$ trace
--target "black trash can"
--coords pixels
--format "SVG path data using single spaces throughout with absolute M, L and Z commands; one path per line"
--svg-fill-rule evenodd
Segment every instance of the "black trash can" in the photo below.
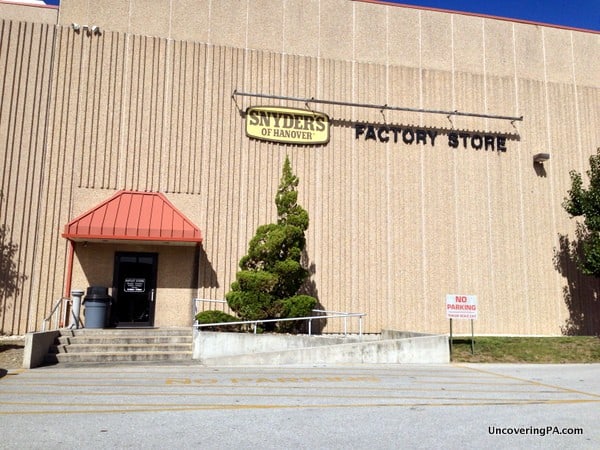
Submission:
M 111 301 L 111 298 L 108 294 L 108 288 L 100 286 L 92 286 L 87 288 L 87 293 L 83 300 L 84 309 L 85 327 L 88 328 L 106 328 L 108 321 L 109 309 Z

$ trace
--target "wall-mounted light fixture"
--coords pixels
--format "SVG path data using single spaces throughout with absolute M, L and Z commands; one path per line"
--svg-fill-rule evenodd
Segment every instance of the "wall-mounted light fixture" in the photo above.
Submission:
M 542 164 L 550 159 L 550 154 L 548 153 L 538 153 L 533 156 L 533 159 L 534 163 Z
M 100 35 L 101 31 L 99 27 L 95 25 L 91 26 L 78 24 L 76 23 L 72 23 L 71 25 L 72 29 L 76 32 L 85 31 L 87 31 L 87 35 L 90 36 L 93 34 L 96 35 Z

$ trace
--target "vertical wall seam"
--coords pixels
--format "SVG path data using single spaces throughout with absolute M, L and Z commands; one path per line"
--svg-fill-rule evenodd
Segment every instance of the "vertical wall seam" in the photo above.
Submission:
M 21 46 L 21 27 L 23 26 L 20 22 L 16 32 L 17 35 L 15 47 L 14 58 L 12 66 L 16 68 L 13 72 L 13 76 L 11 81 L 10 98 L 8 102 L 8 107 L 9 115 L 7 123 L 6 146 L 7 150 L 4 156 L 4 169 L 2 172 L 2 189 L 5 185 L 8 188 L 11 182 L 12 164 L 14 149 L 14 145 L 16 129 L 16 120 L 18 107 L 19 87 L 14 85 L 18 84 L 21 77 L 22 61 L 19 63 L 19 50 Z M 5 201 L 8 208 L 9 199 L 8 194 Z M 10 52 L 10 48 L 7 48 L 7 62 Z M 10 169 L 6 170 L 7 166 Z M 15 101 L 15 96 L 17 97 Z M 6 220 L 8 221 L 8 216 Z
M 147 150 L 148 160 L 146 164 L 147 179 L 146 183 L 150 191 L 160 191 L 159 181 L 156 180 L 160 178 L 156 176 L 156 166 L 155 162 L 156 146 L 157 118 L 158 117 L 157 98 L 157 53 L 159 53 L 162 40 L 158 39 L 152 39 L 150 54 L 150 58 L 145 61 L 145 64 L 150 66 L 149 110 L 149 118 L 147 126 L 146 144 Z
M 249 48 L 248 42 L 249 40 L 249 19 L 250 11 L 249 13 L 250 5 L 250 0 L 246 0 L 246 11 L 245 32 L 245 48 Z
M 542 38 L 542 47 L 544 74 L 544 88 L 545 106 L 544 104 L 546 123 L 546 148 L 552 148 L 552 134 L 550 111 L 549 94 L 548 89 L 549 85 L 548 78 L 548 67 L 546 51 L 546 37 L 544 28 L 541 28 Z M 555 200 L 555 189 L 554 178 L 552 175 L 552 168 L 548 167 L 549 172 L 548 177 L 550 184 L 551 209 L 552 225 L 552 231 L 554 239 L 557 235 Z M 560 289 L 561 281 L 560 279 L 561 275 L 556 270 L 553 279 L 559 293 Z M 561 298 L 557 295 L 556 304 L 556 318 L 561 317 Z
M 428 300 L 427 260 L 426 222 L 425 187 L 425 156 L 424 152 L 420 152 L 420 206 L 421 238 L 422 258 L 421 262 L 422 272 L 421 276 L 422 288 L 422 297 L 421 301 L 425 304 Z M 419 108 L 423 109 L 424 101 L 424 94 L 423 89 L 424 85 L 423 76 L 423 44 L 422 16 L 423 12 L 419 9 L 418 14 L 419 44 Z M 425 307 L 424 310 L 424 323 L 428 324 L 429 320 L 429 316 Z M 423 114 L 419 113 L 419 124 L 423 124 Z
M 172 108 L 167 107 L 167 99 L 170 94 L 172 99 L 173 84 L 172 69 L 170 66 L 174 66 L 174 60 L 175 49 L 173 40 L 166 40 L 166 53 L 165 58 L 166 64 L 164 68 L 163 101 L 164 106 L 162 111 L 163 117 L 162 123 L 161 142 L 159 166 L 161 169 L 161 179 L 163 182 L 159 189 L 160 192 L 168 192 L 170 188 L 169 183 L 169 168 L 163 168 L 163 160 L 169 161 L 171 156 L 170 152 L 171 142 L 171 133 L 172 127 L 170 123 L 172 119 Z M 162 173 L 163 169 L 167 174 L 166 178 Z
M 73 148 L 66 148 L 65 155 L 63 159 L 63 167 L 60 173 L 64 175 L 67 161 L 67 151 L 71 151 L 70 160 L 70 167 L 67 166 L 70 171 L 70 177 L 57 177 L 56 186 L 60 184 L 60 188 L 54 191 L 60 193 L 54 198 L 58 198 L 59 207 L 55 208 L 52 221 L 55 227 L 60 225 L 63 213 L 68 218 L 72 211 L 76 164 L 76 147 L 78 139 L 78 134 L 76 130 L 73 137 Z M 80 113 L 82 74 L 82 70 L 80 65 L 78 72 L 77 87 L 78 92 L 75 109 L 74 116 L 79 119 Z M 57 267 L 59 247 L 58 237 L 52 236 L 51 241 L 52 245 L 57 247 L 51 252 L 54 262 L 50 267 Z M 81 65 L 85 66 L 86 61 L 84 50 L 83 36 L 82 35 L 79 54 Z M 65 184 L 69 187 L 66 200 L 67 207 L 65 212 L 63 194 Z M 55 277 L 51 277 L 52 283 L 51 288 L 51 292 L 56 292 L 56 281 Z M 67 246 L 63 246 L 63 259 L 67 254 Z M 78 120 L 76 119 L 75 129 L 79 130 Z M 63 279 L 60 285 L 64 285 L 64 281 L 65 271 L 63 271 Z M 74 53 L 71 53 L 72 58 L 71 63 L 74 64 Z M 68 87 L 70 92 L 72 88 L 71 84 Z M 85 120 L 84 122 L 84 131 L 85 129 Z M 75 44 L 73 39 L 73 45 Z
M 93 135 L 92 140 L 93 145 L 91 149 L 94 153 L 94 164 L 92 174 L 92 187 L 96 188 L 97 173 L 99 164 L 98 140 L 100 124 L 101 119 L 100 114 L 101 99 L 98 95 L 94 95 L 93 104 L 92 119 L 95 114 L 95 120 L 92 120 L 93 127 L 96 130 L 91 130 Z M 93 93 L 102 92 L 102 83 L 104 71 L 103 69 L 104 47 L 103 49 L 104 39 L 94 39 L 94 42 L 96 50 Z
M 396 298 L 393 287 L 395 277 L 392 269 L 393 263 L 392 249 L 395 247 L 392 245 L 393 239 L 392 228 L 396 229 L 396 218 L 392 213 L 392 203 L 391 162 L 391 157 L 392 147 L 390 143 L 386 143 L 385 147 L 386 153 L 386 163 L 385 167 L 386 177 L 386 218 L 385 222 L 386 232 L 386 240 L 384 248 L 386 256 L 386 266 L 385 295 L 386 297 L 384 301 L 385 309 L 383 318 L 391 318 L 392 322 L 396 322 L 395 311 Z M 386 105 L 391 103 L 390 94 L 391 89 L 390 68 L 390 8 L 386 7 L 385 11 L 386 23 L 386 39 L 385 90 Z M 379 322 L 383 324 L 384 320 Z
M 525 209 L 525 205 L 522 156 L 521 157 L 522 147 L 520 139 L 516 144 L 519 155 L 518 162 L 519 195 L 520 207 L 519 211 L 520 217 L 520 226 L 521 242 L 526 242 Z M 512 24 L 513 65 L 513 75 L 515 94 L 515 111 L 520 112 L 520 101 L 519 82 L 517 70 L 517 42 L 515 24 Z M 525 245 L 520 245 L 521 253 L 521 263 L 525 270 L 525 276 L 521 277 L 525 287 L 524 291 L 525 295 L 525 313 L 526 317 L 530 317 L 530 306 L 531 299 L 529 289 L 529 276 L 527 276 L 527 251 Z
M 146 152 L 143 146 L 143 133 L 146 105 L 147 86 L 146 77 L 148 43 L 157 38 L 145 36 L 140 39 L 140 43 L 138 65 L 136 107 L 135 134 L 134 146 L 135 150 L 134 157 L 131 164 L 135 167 L 136 177 L 135 190 L 142 190 L 147 193 L 150 186 L 150 181 L 147 176 L 147 172 L 149 163 L 148 159 L 142 157 Z
M 190 116 L 190 130 L 188 148 L 188 152 L 189 158 L 187 170 L 187 185 L 186 194 L 196 194 L 196 179 L 195 172 L 197 151 L 196 150 L 196 144 L 197 105 L 198 92 L 197 85 L 197 75 L 198 71 L 197 64 L 197 51 L 198 45 L 193 42 L 191 52 L 191 67 L 192 75 L 191 79 Z
M 48 155 L 52 150 L 54 139 L 54 129 L 50 127 L 50 111 L 52 108 L 52 117 L 56 118 L 56 111 L 58 100 L 55 96 L 58 90 L 55 85 L 58 81 L 58 76 L 54 80 L 54 74 L 58 72 L 58 66 L 60 63 L 60 56 L 62 52 L 61 40 L 62 36 L 62 29 L 55 25 L 53 28 L 53 33 L 50 64 L 51 70 L 48 82 L 49 89 L 46 107 L 47 113 L 45 119 L 45 124 L 40 172 L 40 184 L 42 192 L 40 192 L 40 201 L 38 205 L 38 220 L 36 220 L 35 238 L 33 257 L 33 261 L 39 261 L 38 266 L 38 271 L 34 270 L 34 274 L 38 273 L 42 274 L 43 246 L 44 240 L 41 235 L 45 227 L 41 226 L 39 218 L 44 217 L 43 221 L 45 226 L 45 216 L 42 212 L 43 205 L 48 203 L 50 194 L 47 184 L 49 182 L 46 171 L 46 167 L 48 163 Z M 38 280 L 32 279 L 32 285 L 34 289 L 31 296 L 36 302 L 36 306 L 35 310 L 39 312 L 39 305 L 41 297 Z M 46 295 L 44 303 L 44 312 L 46 309 L 48 299 Z M 38 252 L 42 255 L 39 259 L 37 258 Z M 36 329 L 35 326 L 30 329 Z M 52 304 L 51 298 L 49 303 Z
M 42 113 L 44 109 L 41 102 L 35 102 L 32 114 L 32 126 L 27 161 L 27 172 L 28 183 L 26 191 L 28 195 L 25 201 L 26 225 L 21 228 L 28 233 L 21 233 L 21 242 L 26 242 L 24 251 L 25 259 L 24 265 L 30 268 L 29 273 L 33 273 L 35 259 L 27 258 L 27 254 L 35 248 L 35 239 L 30 239 L 32 227 L 35 231 L 36 222 L 35 215 L 35 204 L 40 204 L 39 192 L 35 192 L 35 183 L 38 179 L 36 175 L 39 165 L 38 152 L 40 142 L 40 136 L 44 131 L 42 125 Z M 38 62 L 36 69 L 34 99 L 43 99 L 44 91 L 44 82 L 48 50 L 48 25 L 40 25 L 40 39 L 38 43 Z M 31 295 L 32 281 L 23 280 L 23 284 L 27 281 L 30 301 L 26 302 L 25 323 L 26 329 L 30 329 L 31 312 L 37 310 L 37 305 Z M 21 289 L 21 299 L 24 295 L 24 289 Z
M 167 70 L 160 65 L 163 60 L 168 62 L 170 45 L 172 41 L 168 40 L 159 45 L 158 56 L 158 60 L 156 70 L 157 78 L 157 93 L 156 95 L 157 109 L 155 116 L 155 135 L 156 139 L 154 143 L 154 149 L 155 153 L 153 163 L 156 168 L 158 179 L 156 184 L 158 192 L 166 191 L 164 184 L 163 168 L 162 166 L 165 137 L 165 124 L 166 108 L 165 104 L 167 87 Z
M 104 77 L 104 69 L 106 49 L 106 38 L 101 39 L 101 49 L 100 64 L 98 64 L 99 69 L 101 72 L 99 90 L 102 91 L 103 85 L 103 80 L 106 80 L 107 90 L 109 94 L 106 102 L 103 106 L 99 100 L 98 110 L 106 108 L 104 113 L 105 123 L 103 129 L 103 136 L 100 135 L 100 118 L 96 130 L 96 154 L 97 165 L 101 165 L 102 171 L 99 175 L 97 166 L 95 169 L 94 181 L 95 179 L 94 187 L 104 189 L 105 187 L 105 177 L 107 162 L 107 145 L 108 139 L 104 138 L 108 133 L 109 123 L 108 119 L 109 115 L 109 106 L 110 100 L 113 96 L 113 93 L 110 88 L 111 71 L 109 68 L 107 78 Z M 110 68 L 112 62 L 112 54 L 108 58 Z M 101 153 L 98 150 L 101 145 L 103 147 Z M 99 143 L 103 140 L 103 144 Z M 99 186 L 95 184 L 99 182 Z
M 123 74 L 121 86 L 121 100 L 119 132 L 120 136 L 118 148 L 117 165 L 117 188 L 122 188 L 127 186 L 127 140 L 127 134 L 131 115 L 130 111 L 121 105 L 131 104 L 131 90 L 130 73 L 133 62 L 130 56 L 131 42 L 134 37 L 128 32 L 125 37 L 123 56 Z M 131 28 L 131 10 L 130 10 L 128 27 Z M 129 102 L 124 101 L 129 97 Z
M 584 164 L 583 147 L 581 135 L 581 121 L 579 105 L 579 94 L 577 84 L 577 78 L 575 68 L 575 62 L 576 64 L 575 55 L 574 42 L 573 38 L 574 32 L 570 30 L 569 34 L 570 40 L 571 57 L 571 61 L 573 82 L 573 89 L 575 108 L 575 121 L 576 131 L 579 159 L 583 168 Z
M 488 246 L 489 256 L 489 267 L 488 271 L 490 278 L 490 288 L 489 295 L 492 297 L 484 300 L 492 306 L 491 317 L 493 317 L 493 326 L 498 324 L 495 321 L 498 316 L 496 312 L 495 291 L 496 293 L 495 267 L 495 263 L 493 227 L 494 215 L 493 216 L 492 194 L 491 177 L 489 157 L 486 157 L 486 185 L 487 193 L 488 225 L 487 229 L 489 242 Z M 483 42 L 483 80 L 484 84 L 483 88 L 484 110 L 488 114 L 488 84 L 486 32 L 486 19 L 481 18 Z M 486 125 L 485 129 L 489 129 L 489 118 L 484 120 Z
M 352 47 L 352 101 L 357 101 L 357 81 L 356 46 L 355 38 L 356 34 L 356 5 L 352 4 L 352 36 L 353 34 Z M 351 254 L 352 256 L 352 282 L 351 293 L 352 297 L 350 302 L 352 310 L 356 310 L 357 306 L 358 282 L 357 282 L 360 273 L 358 265 L 358 258 L 356 246 L 353 246 Z M 352 213 L 351 217 L 358 217 L 359 211 L 359 203 L 356 183 L 352 183 L 351 205 Z M 357 151 L 357 144 L 353 140 L 351 158 L 352 158 L 351 165 L 352 180 L 357 180 L 357 158 L 355 156 Z M 359 235 L 358 220 L 352 220 L 352 241 L 359 242 Z
M 459 228 L 460 214 L 459 199 L 457 194 L 458 190 L 458 156 L 456 152 L 453 152 L 453 178 L 454 216 L 454 230 L 456 269 L 455 279 L 457 292 L 459 293 L 463 291 L 461 268 L 461 262 Z M 451 29 L 451 59 L 452 99 L 451 97 L 452 110 L 456 110 L 456 77 L 455 44 L 454 35 L 455 25 L 454 20 L 455 16 L 453 13 L 450 17 Z M 451 128 L 454 128 L 453 123 Z
M 10 125 L 12 122 L 12 95 L 14 95 L 13 89 L 11 89 L 11 99 L 8 103 L 8 120 L 3 120 L 3 112 L 5 109 L 7 102 L 5 101 L 6 97 L 7 82 L 8 75 L 6 70 L 2 77 L 2 88 L 0 92 L 2 96 L 2 104 L 0 104 L 0 125 L 4 123 L 8 122 L 7 131 L 4 144 L 7 150 L 9 146 L 9 136 L 11 128 Z M 2 49 L 2 45 L 5 44 L 5 52 L 6 58 L 2 65 L 5 67 L 9 67 L 9 61 L 11 45 L 13 38 L 13 22 L 8 20 L 8 26 L 7 37 L 2 39 L 0 42 L 0 50 Z M 0 191 L 4 188 L 8 173 L 6 169 L 7 165 L 8 150 L 3 154 L 3 167 L 5 168 L 2 172 L 0 180 Z M 2 212 L 2 204 L 4 203 L 4 199 L 0 196 L 0 215 Z M 4 35 L 6 21 L 2 20 L 2 34 Z
M 43 216 L 43 237 L 44 242 L 49 242 L 47 253 L 47 257 L 49 262 L 48 267 L 43 267 L 40 263 L 40 273 L 45 274 L 40 278 L 45 280 L 50 279 L 50 266 L 56 266 L 56 263 L 53 252 L 52 238 L 46 241 L 46 235 L 48 228 L 48 223 L 50 223 L 50 229 L 52 229 L 54 224 L 53 215 L 57 208 L 57 195 L 56 182 L 54 188 L 49 187 L 52 183 L 50 174 L 48 177 L 48 197 L 52 196 L 52 199 L 48 198 L 47 204 L 52 203 L 50 207 L 46 208 L 45 214 Z M 74 44 L 67 33 L 66 42 L 67 51 L 65 57 L 65 64 L 68 68 L 70 63 L 72 64 L 72 50 Z M 69 108 L 65 106 L 66 96 L 65 90 L 67 84 L 63 82 L 61 113 L 61 126 L 64 122 L 65 115 L 69 113 L 64 111 Z M 63 165 L 62 170 L 57 170 L 58 173 L 64 173 L 64 161 L 66 157 L 64 150 L 59 152 L 56 162 L 57 166 Z M 59 134 L 59 141 L 58 145 L 66 147 L 66 143 L 63 144 L 62 125 Z M 45 289 L 45 296 L 48 297 L 48 293 L 54 290 L 46 284 Z M 46 249 L 42 245 L 42 255 L 40 259 L 42 262 L 44 259 L 44 254 Z M 69 74 L 68 79 L 72 80 L 72 70 Z M 40 293 L 40 297 L 44 294 Z
M 173 23 L 173 0 L 170 0 L 169 3 L 169 20 L 168 37 L 169 39 L 173 39 L 172 33 Z
M 23 77 L 20 74 L 24 63 L 26 67 L 25 74 L 29 74 L 30 70 L 32 47 L 33 49 L 33 37 L 34 25 L 32 25 L 29 34 L 26 25 L 24 28 L 22 53 L 21 58 L 21 65 L 19 69 L 19 85 L 24 82 L 22 101 L 18 101 L 21 107 L 20 119 L 17 119 L 19 115 L 19 111 L 18 104 L 15 110 L 15 128 L 20 127 L 19 137 L 18 142 L 13 142 L 13 148 L 17 146 L 18 150 L 15 156 L 16 161 L 11 161 L 11 172 L 21 175 L 21 156 L 23 153 L 23 144 L 25 128 L 25 120 L 27 109 L 27 102 L 29 90 L 29 83 L 27 83 L 27 76 Z M 15 235 L 22 235 L 23 231 L 23 221 L 24 217 L 22 212 L 19 222 L 20 230 L 16 231 L 17 201 L 19 197 L 18 178 L 15 176 L 15 191 L 13 195 L 12 217 L 10 229 L 10 241 L 12 242 Z M 13 307 L 13 322 L 22 323 L 24 304 L 17 305 L 16 301 Z M 16 254 L 17 257 L 16 268 L 18 274 L 20 272 L 21 264 L 22 246 L 18 246 Z M 17 134 L 16 130 L 13 134 L 13 141 Z M 18 285 L 22 287 L 22 281 L 18 280 Z M 29 42 L 27 42 L 27 33 L 29 36 Z M 17 120 L 21 121 L 18 124 Z M 27 50 L 27 43 L 29 48 Z

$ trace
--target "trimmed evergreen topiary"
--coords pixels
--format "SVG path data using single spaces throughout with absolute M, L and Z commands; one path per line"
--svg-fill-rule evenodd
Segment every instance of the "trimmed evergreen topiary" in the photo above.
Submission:
M 297 296 L 296 294 L 308 276 L 308 272 L 301 264 L 301 256 L 305 246 L 305 233 L 309 224 L 308 213 L 297 202 L 298 195 L 297 188 L 299 180 L 292 172 L 290 160 L 286 157 L 275 201 L 277 207 L 278 217 L 277 223 L 259 226 L 254 237 L 250 241 L 247 254 L 241 258 L 239 265 L 240 269 L 236 276 L 236 281 L 232 283 L 230 292 L 226 294 L 227 301 L 232 310 L 244 320 L 270 319 L 310 315 L 317 302 L 316 298 L 305 295 Z M 298 331 L 303 329 L 303 323 L 295 322 L 281 322 L 278 327 L 272 323 L 263 324 L 264 329 L 270 331 Z

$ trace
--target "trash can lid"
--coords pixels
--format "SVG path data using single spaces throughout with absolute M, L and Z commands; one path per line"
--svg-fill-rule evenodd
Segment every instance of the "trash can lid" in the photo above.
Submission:
M 87 291 L 86 295 L 99 296 L 107 296 L 108 294 L 108 288 L 103 286 L 91 286 L 87 288 Z
M 85 297 L 83 298 L 83 302 L 96 300 L 103 301 L 110 301 L 111 297 L 108 294 L 108 288 L 101 286 L 92 286 L 87 288 L 87 292 Z

